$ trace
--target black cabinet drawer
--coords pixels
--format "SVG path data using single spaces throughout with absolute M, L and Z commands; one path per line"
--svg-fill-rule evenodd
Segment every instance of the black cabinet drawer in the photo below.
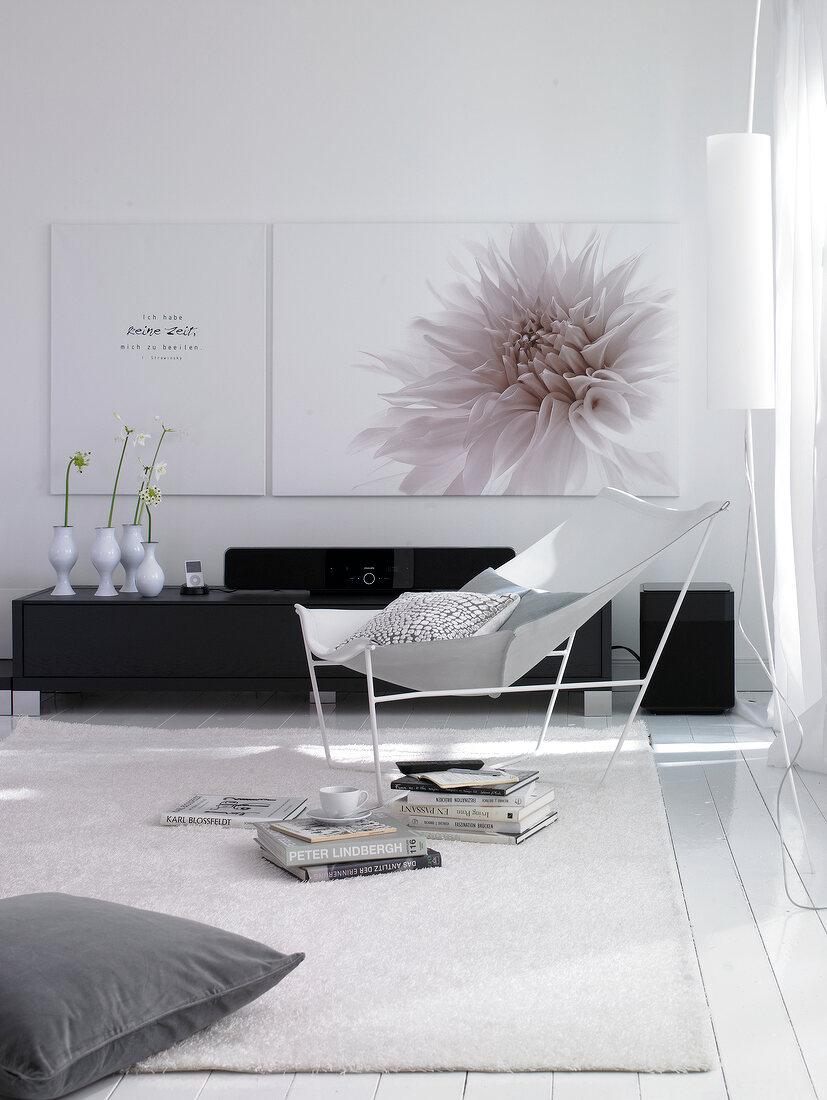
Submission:
M 31 606 L 25 610 L 22 640 L 24 676 L 100 677 L 233 677 L 301 675 L 306 669 L 298 621 L 292 608 L 265 606 L 239 606 L 229 613 L 226 606 L 127 605 L 118 606 L 51 607 Z

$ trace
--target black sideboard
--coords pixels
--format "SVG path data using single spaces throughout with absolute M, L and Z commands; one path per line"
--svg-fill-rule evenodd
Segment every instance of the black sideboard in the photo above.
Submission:
M 381 608 L 389 601 L 379 593 L 310 596 L 273 592 L 232 592 L 214 588 L 206 596 L 182 596 L 177 588 L 166 587 L 158 597 L 148 599 L 138 596 L 96 597 L 92 587 L 78 587 L 76 597 L 52 597 L 48 588 L 13 601 L 13 691 L 199 690 L 254 691 L 264 690 L 305 691 L 310 689 L 295 602 L 313 606 Z M 566 672 L 567 681 L 611 679 L 611 605 L 607 605 L 579 630 Z M 349 669 L 319 669 L 320 688 L 325 691 L 365 690 L 365 678 Z M 544 658 L 521 683 L 544 683 L 554 678 L 559 658 Z

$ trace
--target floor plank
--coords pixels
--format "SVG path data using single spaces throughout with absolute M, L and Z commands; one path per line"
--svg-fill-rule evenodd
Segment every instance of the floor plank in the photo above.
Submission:
M 181 703 L 168 718 L 160 724 L 165 728 L 197 728 L 205 724 L 219 725 L 221 723 L 209 721 L 219 712 L 232 713 L 234 707 L 238 708 L 240 696 L 249 696 L 250 693 L 219 693 L 206 691 L 192 695 L 188 700 Z M 244 716 L 251 711 L 248 706 Z M 224 724 L 232 725 L 231 721 Z
M 517 1073 L 511 1074 L 474 1072 L 468 1073 L 464 1100 L 552 1100 L 552 1073 Z
M 827 1097 L 827 1044 L 823 1041 L 827 1014 L 823 990 L 827 987 L 827 932 L 818 914 L 794 908 L 783 889 L 779 836 L 749 767 L 742 762 L 729 762 L 704 770 L 751 908 L 780 992 L 817 1095 Z M 817 868 L 827 866 L 827 824 L 809 803 L 809 796 L 803 788 L 800 792 L 811 851 Z M 794 897 L 805 898 L 804 887 L 815 879 L 823 897 L 827 883 L 823 870 L 814 876 L 790 874 L 795 883 Z M 778 867 L 776 871 L 767 865 L 774 852 Z
M 146 693 L 130 692 L 122 694 L 118 699 L 104 705 L 88 719 L 90 724 L 99 725 L 135 726 L 156 728 L 169 719 L 176 709 L 182 705 L 180 699 L 170 700 L 168 692 Z
M 122 1077 L 113 1093 L 113 1100 L 173 1100 L 197 1100 L 209 1076 L 209 1071 L 156 1074 L 127 1074 Z
M 294 1079 L 294 1074 L 243 1074 L 212 1071 L 197 1100 L 286 1100 Z
M 379 1083 L 379 1074 L 296 1074 L 288 1096 L 288 1100 L 374 1100 Z
M 682 884 L 695 939 L 727 1087 L 734 1100 L 776 1096 L 791 1100 L 814 1100 L 815 1095 L 774 974 L 749 905 L 702 767 L 678 768 L 660 764 L 660 776 Z
M 569 1072 L 556 1072 L 553 1076 L 553 1100 L 639 1100 L 639 1088 L 638 1075 L 633 1073 Z
M 120 1083 L 122 1074 L 113 1074 L 71 1093 L 72 1100 L 108 1100 Z
M 105 694 L 65 693 L 55 693 L 43 696 L 41 703 L 41 718 L 58 718 L 62 721 L 70 721 L 89 722 L 102 711 L 107 710 L 121 698 L 123 693 L 114 692 Z
M 461 1072 L 446 1073 L 391 1073 L 382 1075 L 376 1094 L 376 1100 L 453 1100 L 464 1100 L 466 1074 Z
M 639 1074 L 640 1100 L 727 1100 L 727 1091 L 722 1072 L 720 1068 L 706 1073 L 670 1074 Z

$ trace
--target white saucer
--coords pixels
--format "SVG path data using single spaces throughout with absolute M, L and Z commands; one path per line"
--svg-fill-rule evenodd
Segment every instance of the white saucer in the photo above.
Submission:
M 326 816 L 321 808 L 314 808 L 305 811 L 306 815 L 316 822 L 324 824 L 334 825 L 342 823 L 351 823 L 363 821 L 370 817 L 374 810 L 370 809 L 359 810 L 356 814 L 347 816 L 334 817 Z

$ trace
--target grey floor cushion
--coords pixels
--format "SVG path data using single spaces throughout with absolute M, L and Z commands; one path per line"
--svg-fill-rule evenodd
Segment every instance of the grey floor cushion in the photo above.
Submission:
M 163 1049 L 245 1005 L 274 986 L 303 960 L 303 953 L 284 954 L 261 943 L 195 921 L 99 900 L 57 893 L 26 894 L 0 900 L 0 1095 L 24 1100 L 56 1098 Z

